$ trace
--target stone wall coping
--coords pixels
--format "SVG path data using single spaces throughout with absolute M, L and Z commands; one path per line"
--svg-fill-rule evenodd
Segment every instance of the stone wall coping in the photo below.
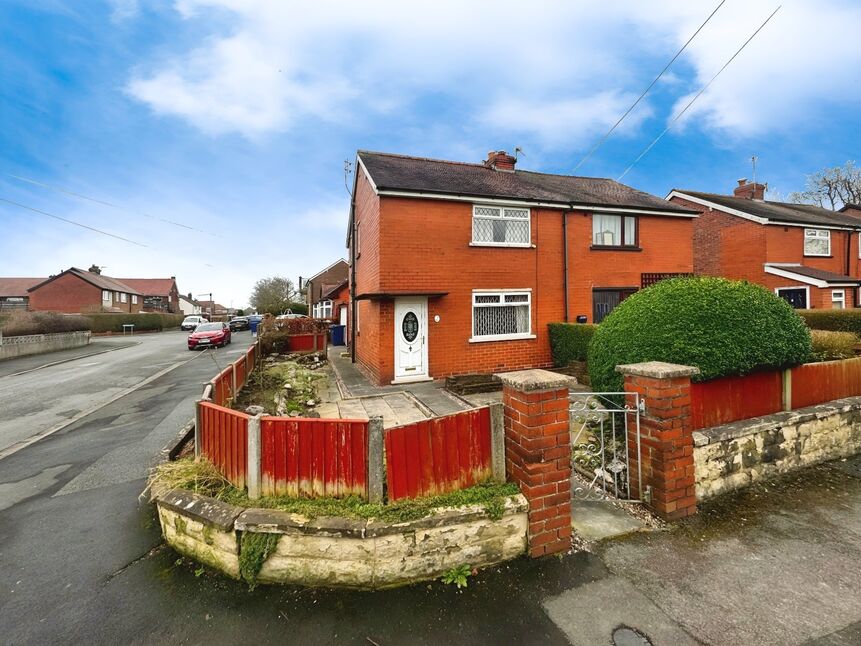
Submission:
M 542 369 L 531 369 L 495 374 L 494 378 L 502 382 L 504 386 L 525 392 L 551 390 L 576 386 L 578 383 L 576 378 Z
M 649 361 L 640 363 L 617 365 L 615 371 L 624 375 L 641 376 L 659 379 L 668 379 L 692 376 L 700 374 L 700 369 L 696 367 L 669 363 L 658 361 Z
M 728 441 L 777 429 L 793 424 L 798 424 L 828 417 L 832 415 L 861 409 L 861 395 L 827 402 L 796 410 L 776 413 L 760 417 L 743 420 L 692 432 L 695 447 L 700 447 L 719 442 Z
M 205 496 L 181 489 L 176 489 L 160 494 L 157 499 L 158 503 L 183 515 L 223 531 L 231 531 L 234 527 L 234 523 L 243 511 L 242 508 Z
M 353 519 L 338 517 L 318 517 L 311 519 L 302 515 L 274 509 L 258 508 L 250 508 L 241 512 L 235 520 L 235 529 L 239 531 L 250 531 L 264 533 L 323 535 L 351 538 L 369 538 L 388 535 L 409 533 L 418 530 L 471 521 L 487 517 L 487 512 L 483 505 L 477 504 L 451 508 L 440 508 L 435 510 L 428 516 L 416 520 L 399 523 L 387 522 L 371 519 Z M 506 498 L 504 516 L 526 512 L 528 505 L 521 493 Z

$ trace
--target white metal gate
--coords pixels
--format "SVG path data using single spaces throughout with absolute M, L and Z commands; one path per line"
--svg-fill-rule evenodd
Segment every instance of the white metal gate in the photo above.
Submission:
M 572 467 L 576 475 L 571 491 L 576 498 L 587 499 L 597 499 L 614 498 L 622 500 L 635 500 L 632 494 L 639 494 L 642 490 L 640 427 L 641 402 L 638 393 L 589 393 L 575 392 L 570 395 L 570 425 L 572 448 Z M 630 466 L 633 462 L 636 466 L 633 474 Z

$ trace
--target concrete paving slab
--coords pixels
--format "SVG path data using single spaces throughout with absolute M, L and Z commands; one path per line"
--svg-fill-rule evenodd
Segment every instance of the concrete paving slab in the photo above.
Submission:
M 346 400 L 342 400 L 338 402 L 339 417 L 346 419 L 368 419 L 369 417 L 361 403 L 361 400 L 355 399 L 350 399 Z
M 595 501 L 572 499 L 571 507 L 572 519 L 572 526 L 584 540 L 591 542 L 619 536 L 638 531 L 644 528 L 644 523 L 631 515 L 624 510 L 606 501 Z
M 696 646 L 700 643 L 691 637 L 657 606 L 625 579 L 618 576 L 612 576 L 579 587 L 547 600 L 542 604 L 549 617 L 565 634 L 573 646 L 593 646 L 601 644 L 612 644 L 613 630 L 625 626 L 635 629 L 647 637 L 654 646 Z

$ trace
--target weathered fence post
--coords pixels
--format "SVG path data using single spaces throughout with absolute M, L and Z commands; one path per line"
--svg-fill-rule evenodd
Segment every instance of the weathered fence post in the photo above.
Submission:
M 367 459 L 368 471 L 368 496 L 369 502 L 374 503 L 382 502 L 385 477 L 384 455 L 383 418 L 379 416 L 373 416 L 368 423 L 368 455 Z
M 247 473 L 246 478 L 248 497 L 253 500 L 260 498 L 261 492 L 261 421 L 262 413 L 248 418 L 247 437 Z
M 505 456 L 505 438 L 504 407 L 502 403 L 492 403 L 490 407 L 491 458 L 492 477 L 495 482 L 504 483 L 506 479 Z
M 638 393 L 643 408 L 640 419 L 640 441 L 644 448 L 638 465 L 636 451 L 629 451 L 629 471 L 632 475 L 632 495 L 638 495 L 648 507 L 664 519 L 677 519 L 696 514 L 695 473 L 693 450 L 693 428 L 691 416 L 691 377 L 700 373 L 699 368 L 653 361 L 642 363 L 616 366 L 616 371 L 624 375 L 625 393 Z M 639 493 L 633 473 L 642 472 L 642 482 L 646 490 Z
M 211 401 L 212 386 L 211 382 L 205 384 L 201 400 L 196 400 L 195 407 L 195 428 L 194 432 L 195 452 L 195 459 L 199 459 L 201 452 L 201 444 L 203 417 L 202 417 L 200 404 L 205 401 Z
M 235 400 L 237 393 L 236 365 L 234 361 L 231 365 L 231 399 Z
M 544 370 L 526 370 L 495 375 L 503 382 L 503 399 L 506 464 L 508 476 L 519 485 L 521 492 L 528 501 L 528 553 L 533 557 L 566 551 L 571 548 L 571 456 L 568 393 L 572 378 Z
M 782 403 L 784 411 L 792 411 L 792 369 L 790 368 L 782 371 Z

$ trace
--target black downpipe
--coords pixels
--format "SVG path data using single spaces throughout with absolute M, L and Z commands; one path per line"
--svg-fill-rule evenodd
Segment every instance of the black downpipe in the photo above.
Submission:
M 351 199 L 351 214 L 350 247 L 351 264 L 350 271 L 350 300 L 351 314 L 350 347 L 351 363 L 356 363 L 356 332 L 357 312 L 356 289 L 356 256 L 355 233 L 356 229 L 355 214 L 355 196 L 356 188 L 354 187 L 353 195 Z
M 568 211 L 562 211 L 562 218 L 563 244 L 563 269 L 564 273 L 563 277 L 564 301 L 564 319 L 566 323 L 570 322 L 569 307 L 569 280 L 568 249 L 567 223 L 568 215 Z

